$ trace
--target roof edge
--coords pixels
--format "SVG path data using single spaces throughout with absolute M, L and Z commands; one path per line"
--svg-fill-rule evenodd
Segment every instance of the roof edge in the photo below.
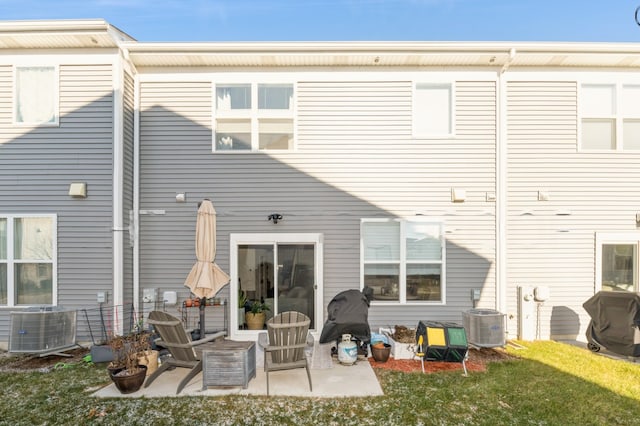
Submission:
M 20 33 L 71 33 L 76 32 L 80 33 L 93 32 L 107 32 L 113 37 L 115 42 L 119 43 L 126 42 L 135 42 L 135 39 L 123 31 L 109 23 L 103 19 L 73 19 L 63 20 L 58 19 L 54 20 L 26 20 L 0 21 L 0 36 L 4 35 Z

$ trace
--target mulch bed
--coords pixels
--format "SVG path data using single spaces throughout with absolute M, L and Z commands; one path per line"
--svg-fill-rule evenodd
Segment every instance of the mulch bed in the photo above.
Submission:
M 486 371 L 487 364 L 491 362 L 498 362 L 515 358 L 514 356 L 507 354 L 504 350 L 496 348 L 483 348 L 479 349 L 469 349 L 468 355 L 468 359 L 465 363 L 468 371 L 482 372 Z M 378 362 L 371 358 L 368 359 L 371 365 L 375 369 L 382 369 L 406 372 L 422 372 L 421 360 L 417 358 L 415 359 L 395 359 L 391 357 L 385 362 Z M 425 373 L 432 373 L 444 371 L 454 371 L 458 370 L 463 371 L 462 363 L 454 362 L 424 361 L 424 365 Z
M 36 370 L 45 371 L 50 370 L 57 365 L 79 363 L 83 362 L 82 358 L 89 353 L 88 349 L 79 348 L 64 352 L 71 357 L 62 357 L 54 355 L 43 357 L 31 355 L 24 355 L 12 356 L 6 360 L 0 360 L 0 371 L 31 371 Z M 516 358 L 500 348 L 482 348 L 478 349 L 469 349 L 466 365 L 468 371 L 474 371 L 481 372 L 486 371 L 487 364 L 491 362 L 498 362 Z M 422 372 L 421 361 L 418 359 L 395 359 L 391 356 L 387 362 L 378 362 L 371 358 L 367 359 L 374 369 L 384 369 L 405 372 Z M 431 373 L 445 371 L 463 370 L 461 362 L 441 362 L 425 361 L 425 373 Z M 11 355 L 5 352 L 0 354 L 0 358 Z
M 67 356 L 52 355 L 44 356 L 25 354 L 10 354 L 6 352 L 0 353 L 0 372 L 40 371 L 49 371 L 57 366 L 62 367 L 62 366 L 84 362 L 82 358 L 90 352 L 85 348 L 76 348 L 64 351 Z

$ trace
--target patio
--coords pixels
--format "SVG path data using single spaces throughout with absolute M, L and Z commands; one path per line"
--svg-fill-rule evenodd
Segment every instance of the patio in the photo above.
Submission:
M 323 398 L 379 396 L 383 395 L 382 389 L 368 361 L 360 360 L 355 364 L 349 367 L 334 362 L 332 368 L 311 370 L 314 391 L 310 392 L 304 369 L 270 372 L 270 396 L 277 396 L 322 397 Z M 251 395 L 266 395 L 266 375 L 262 368 L 257 368 L 256 377 L 250 381 L 246 390 L 241 387 L 211 387 L 202 391 L 202 373 L 200 373 L 184 388 L 180 394 L 176 395 L 176 384 L 188 373 L 188 369 L 176 368 L 161 375 L 147 388 L 142 388 L 134 393 L 123 395 L 111 384 L 94 393 L 93 396 L 103 398 L 168 397 L 193 396 Z
M 310 392 L 305 370 L 301 369 L 274 371 L 269 374 L 270 396 L 323 397 L 321 398 L 382 396 L 383 392 L 376 376 L 367 359 L 359 359 L 354 365 L 348 366 L 342 365 L 328 355 L 326 345 L 319 345 L 316 340 L 311 363 L 311 372 L 313 391 Z M 177 368 L 163 373 L 147 388 L 143 387 L 136 392 L 129 394 L 121 394 L 113 383 L 95 392 L 93 396 L 101 398 L 118 398 L 196 396 L 249 395 L 267 395 L 266 375 L 263 368 L 263 352 L 257 353 L 256 377 L 250 380 L 247 388 L 238 387 L 210 387 L 205 390 L 202 389 L 202 372 L 195 376 L 180 393 L 176 395 L 176 386 L 190 371 L 186 368 Z

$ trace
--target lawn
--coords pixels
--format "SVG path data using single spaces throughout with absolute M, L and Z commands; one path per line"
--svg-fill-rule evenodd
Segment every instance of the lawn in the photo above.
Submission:
M 523 349 L 507 348 L 519 359 L 490 363 L 486 372 L 472 372 L 465 378 L 459 371 L 428 374 L 376 370 L 385 395 L 380 397 L 323 399 L 319 398 L 255 397 L 242 396 L 213 397 L 189 397 L 154 399 L 98 399 L 90 396 L 93 390 L 110 382 L 104 367 L 80 364 L 47 372 L 0 372 L 0 425 L 65 425 L 69 424 L 142 425 L 240 425 L 245 424 L 268 425 L 556 425 L 640 425 L 640 364 L 615 360 L 592 353 L 585 349 L 561 343 L 545 341 L 523 344 Z

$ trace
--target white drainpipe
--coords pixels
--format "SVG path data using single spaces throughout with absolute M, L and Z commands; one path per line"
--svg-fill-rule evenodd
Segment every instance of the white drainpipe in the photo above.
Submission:
M 133 296 L 134 306 L 137 310 L 140 305 L 139 298 L 140 279 L 139 272 L 139 206 L 140 202 L 139 187 L 140 174 L 139 155 L 139 139 L 140 117 L 139 111 L 140 97 L 139 80 L 137 73 L 134 78 L 134 103 L 133 156 L 133 212 L 132 216 L 131 227 L 133 246 Z
M 509 53 L 509 59 L 503 66 L 498 74 L 497 115 L 496 176 L 496 309 L 502 313 L 507 313 L 507 269 L 508 265 L 507 240 L 507 224 L 508 188 L 507 181 L 508 177 L 507 168 L 508 161 L 507 89 L 504 76 L 516 55 L 516 49 L 511 49 Z
M 123 280 L 124 276 L 123 235 L 124 230 L 123 209 L 123 92 L 123 70 L 122 61 L 119 56 L 113 67 L 113 179 L 113 225 L 112 229 L 113 233 L 113 306 L 122 306 L 123 302 Z M 118 324 L 116 332 L 122 332 L 122 324 Z

